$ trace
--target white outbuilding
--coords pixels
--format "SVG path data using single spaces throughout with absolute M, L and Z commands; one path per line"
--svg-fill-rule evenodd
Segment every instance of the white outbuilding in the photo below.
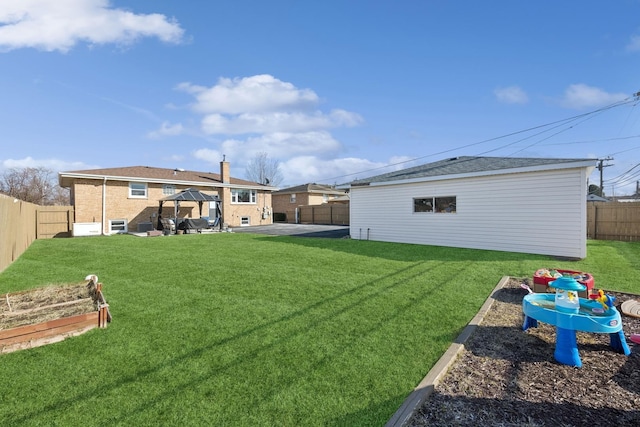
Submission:
M 350 237 L 356 239 L 541 254 L 578 259 L 586 258 L 587 237 L 586 221 L 587 209 L 586 202 L 588 177 L 596 166 L 596 159 L 513 158 L 505 157 L 467 157 L 452 158 L 355 181 L 348 184 L 350 195 Z

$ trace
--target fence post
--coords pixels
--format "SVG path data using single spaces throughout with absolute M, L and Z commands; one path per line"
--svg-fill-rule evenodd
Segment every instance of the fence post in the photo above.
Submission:
M 594 204 L 594 239 L 597 240 L 598 236 L 598 208 L 597 204 Z

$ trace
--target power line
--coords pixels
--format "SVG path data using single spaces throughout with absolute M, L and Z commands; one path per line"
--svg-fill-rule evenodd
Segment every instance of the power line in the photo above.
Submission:
M 414 162 L 420 160 L 475 146 L 502 139 L 550 126 L 554 129 L 582 118 L 586 119 L 577 124 L 580 124 L 587 120 L 587 117 L 621 106 L 635 102 L 640 99 L 640 92 L 636 92 L 632 96 L 592 111 L 567 118 L 555 121 L 499 136 L 468 144 L 419 157 L 374 168 L 367 169 L 322 180 L 323 181 L 331 182 L 340 179 L 390 168 L 396 166 Z M 513 142 L 482 153 L 483 154 L 499 150 L 515 144 Z M 574 127 L 574 125 L 564 130 L 551 136 L 553 136 L 570 129 Z M 546 130 L 532 136 L 539 135 L 550 130 Z M 529 137 L 516 142 L 520 142 L 532 137 Z M 549 139 L 545 137 L 542 141 Z

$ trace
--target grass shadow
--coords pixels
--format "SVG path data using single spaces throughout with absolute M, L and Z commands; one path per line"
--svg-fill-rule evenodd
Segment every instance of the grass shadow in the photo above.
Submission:
M 520 253 L 485 250 L 401 243 L 369 241 L 346 239 L 322 239 L 298 236 L 260 236 L 255 239 L 271 243 L 284 244 L 292 244 L 317 249 L 324 249 L 356 255 L 396 261 L 425 261 L 425 260 L 446 262 L 451 261 L 502 261 L 506 262 L 519 261 L 538 261 L 543 265 L 548 264 L 554 259 L 549 256 Z

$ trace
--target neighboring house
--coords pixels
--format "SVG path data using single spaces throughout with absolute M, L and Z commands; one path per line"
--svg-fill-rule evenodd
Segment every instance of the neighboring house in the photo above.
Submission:
M 336 200 L 346 196 L 345 190 L 341 190 L 329 185 L 310 183 L 300 185 L 279 190 L 272 193 L 273 213 L 281 215 L 286 215 L 286 221 L 292 223 L 296 222 L 296 209 L 300 206 L 320 205 L 326 203 L 331 203 Z
M 597 164 L 595 159 L 507 158 L 495 157 L 457 157 L 352 182 L 346 185 L 350 188 L 350 234 L 352 239 L 359 239 L 540 254 L 544 254 L 572 258 L 586 258 L 586 217 L 587 179 Z
M 599 196 L 595 194 L 589 194 L 587 197 L 587 201 L 590 202 L 609 202 L 610 200 L 606 198 Z
M 74 230 L 82 224 L 92 230 L 85 234 L 111 234 L 137 230 L 139 224 L 150 224 L 156 227 L 158 214 L 166 218 L 174 216 L 174 205 L 170 202 L 165 202 L 160 210 L 160 200 L 188 188 L 194 188 L 206 194 L 217 195 L 220 199 L 219 211 L 215 206 L 206 206 L 200 214 L 198 203 L 181 202 L 177 217 L 184 218 L 214 217 L 221 214 L 220 224 L 231 226 L 259 225 L 272 224 L 271 193 L 277 188 L 230 177 L 230 167 L 228 162 L 222 161 L 220 165 L 220 174 L 179 169 L 169 169 L 140 166 L 63 172 L 59 172 L 59 185 L 70 188 L 71 202 L 75 209 L 75 219 Z
M 640 202 L 640 196 L 638 195 L 631 195 L 627 196 L 618 196 L 612 197 L 613 200 L 617 202 Z

